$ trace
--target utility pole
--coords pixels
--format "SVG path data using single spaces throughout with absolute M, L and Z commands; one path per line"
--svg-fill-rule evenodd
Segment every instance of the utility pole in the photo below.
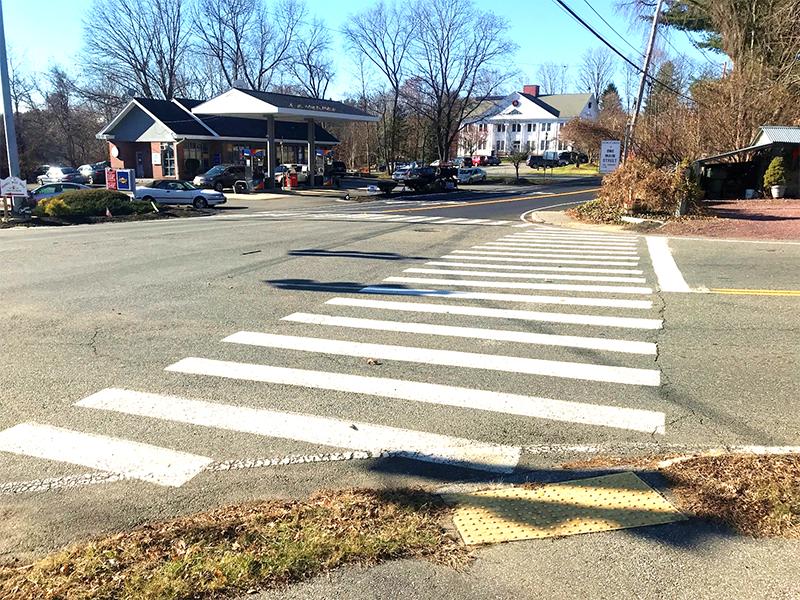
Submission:
M 10 176 L 15 177 L 19 177 L 20 173 L 15 129 L 10 90 L 8 66 L 4 30 L 2 3 L 0 0 L 0 87 L 2 92 L 3 104 L 3 117 Z M 15 211 L 18 207 L 19 197 L 15 197 Z
M 661 13 L 661 9 L 663 0 L 658 0 L 653 19 L 652 27 L 647 49 L 645 56 L 636 102 L 634 108 L 634 112 L 626 128 L 626 133 L 622 161 L 626 162 L 631 140 L 636 124 L 642 100 L 656 35 Z

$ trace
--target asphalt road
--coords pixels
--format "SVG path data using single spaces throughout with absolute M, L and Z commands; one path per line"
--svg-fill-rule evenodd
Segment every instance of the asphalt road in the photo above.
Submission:
M 577 184 L 550 189 L 496 190 L 426 201 L 384 200 L 355 205 L 321 199 L 247 203 L 204 218 L 0 232 L 0 250 L 5 259 L 0 289 L 4 311 L 0 446 L 0 559 L 20 562 L 71 541 L 232 502 L 271 497 L 300 497 L 322 487 L 417 485 L 496 481 L 505 477 L 563 480 L 558 464 L 591 451 L 631 453 L 728 445 L 798 445 L 800 382 L 797 369 L 798 297 L 661 292 L 645 238 L 629 234 L 592 236 L 523 223 L 519 215 L 536 208 L 586 200 L 592 194 Z M 727 244 L 674 239 L 669 245 L 690 288 L 735 287 L 797 289 L 798 245 Z

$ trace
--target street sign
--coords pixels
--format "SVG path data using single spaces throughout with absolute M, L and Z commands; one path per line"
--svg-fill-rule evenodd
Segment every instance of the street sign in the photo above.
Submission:
M 20 196 L 27 197 L 28 194 L 26 181 L 15 177 L 8 177 L 8 178 L 0 180 L 0 196 L 8 197 L 13 196 Z
M 617 140 L 603 140 L 601 143 L 601 148 L 599 168 L 599 174 L 606 174 L 614 172 L 618 167 L 620 163 L 620 158 L 621 142 Z

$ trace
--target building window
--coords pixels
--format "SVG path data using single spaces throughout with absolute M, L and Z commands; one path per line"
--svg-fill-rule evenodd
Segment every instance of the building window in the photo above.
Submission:
M 164 177 L 176 177 L 175 167 L 174 144 L 167 142 L 161 142 L 161 162 Z
M 588 108 L 590 109 L 592 108 L 592 104 L 591 100 L 588 104 Z
M 487 131 L 488 129 L 488 125 L 486 124 L 479 124 L 478 126 L 478 130 L 481 131 Z
M 497 124 L 496 127 L 496 131 L 499 132 L 505 132 L 506 130 L 506 125 L 504 124 Z
M 521 132 L 521 124 L 516 123 L 511 125 L 512 129 L 510 130 L 513 132 Z
M 545 148 L 545 140 L 541 140 L 540 145 L 540 150 L 542 150 L 542 152 Z
M 505 141 L 503 140 L 498 140 L 496 143 L 496 151 L 501 152 L 505 151 Z
M 533 129 L 534 125 L 529 123 L 528 125 L 527 123 L 527 132 L 531 132 L 535 130 Z
M 546 127 L 546 131 L 551 131 L 551 123 L 547 123 Z
M 520 141 L 518 140 L 516 140 L 512 142 L 512 151 L 516 153 L 520 151 Z

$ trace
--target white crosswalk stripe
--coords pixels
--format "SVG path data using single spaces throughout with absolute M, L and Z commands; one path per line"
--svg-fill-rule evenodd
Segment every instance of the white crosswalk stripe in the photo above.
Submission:
M 569 347 L 648 355 L 656 355 L 656 344 L 644 342 L 602 338 L 596 338 L 484 329 L 476 328 L 376 320 L 303 313 L 292 313 L 281 320 L 321 325 L 419 334 L 502 341 L 519 343 Z
M 78 406 L 109 410 L 130 414 L 254 434 L 295 440 L 343 448 L 374 451 L 389 450 L 403 453 L 411 457 L 434 462 L 461 463 L 492 471 L 511 472 L 519 460 L 522 448 L 484 443 L 441 435 L 356 422 L 299 414 L 265 410 L 114 389 L 106 389 L 79 402 Z M 181 371 L 181 362 L 167 369 Z M 185 358 L 184 364 L 194 360 Z
M 383 286 L 369 286 L 358 291 L 361 293 L 429 297 L 439 297 L 456 299 L 494 300 L 508 302 L 604 307 L 640 309 L 652 309 L 652 301 L 636 300 L 626 300 L 610 298 L 592 298 L 517 294 L 472 292 L 402 288 L 398 288 Z
M 340 391 L 375 396 L 540 418 L 551 420 L 606 426 L 640 431 L 664 433 L 664 414 L 658 412 L 556 400 L 435 384 L 325 372 L 195 358 L 186 358 L 170 366 L 168 370 L 176 372 Z M 88 404 L 89 398 L 77 404 L 84 406 L 91 405 L 97 407 L 97 399 Z M 110 395 L 113 399 L 119 391 L 101 393 L 100 398 Z M 160 404 L 168 404 L 159 397 Z
M 613 257 L 608 261 L 599 256 L 593 257 L 593 260 L 577 259 L 573 257 L 565 259 L 552 255 L 547 258 L 531 258 L 540 255 L 532 254 L 525 258 L 520 258 L 520 253 L 513 253 L 486 251 L 468 250 L 454 250 L 453 254 L 442 256 L 442 258 L 463 260 L 465 257 L 460 255 L 468 254 L 480 256 L 469 256 L 469 260 L 489 260 L 515 262 L 526 262 L 560 264 L 583 264 L 617 266 L 636 266 L 639 261 L 628 258 L 624 259 Z
M 556 291 L 587 292 L 630 294 L 652 294 L 653 290 L 646 287 L 624 286 L 609 286 L 570 284 L 556 284 L 504 281 L 500 282 L 496 281 L 420 278 L 409 277 L 388 277 L 383 280 L 387 282 L 408 283 L 453 286 L 480 287 L 511 289 L 545 290 Z
M 356 357 L 382 359 L 457 367 L 499 371 L 632 385 L 659 386 L 660 372 L 656 370 L 515 357 L 445 350 L 432 350 L 423 348 L 361 343 L 347 341 L 242 331 L 227 337 L 221 341 L 263 347 Z
M 517 250 L 533 252 L 540 254 L 553 254 L 568 255 L 589 256 L 598 254 L 605 255 L 618 255 L 624 258 L 624 255 L 637 255 L 637 250 L 598 249 L 586 248 L 577 249 L 569 248 L 562 248 L 546 246 L 529 246 L 512 244 L 494 243 L 491 242 L 483 245 L 472 246 L 473 249 L 482 249 L 512 251 Z M 521 255 L 526 255 L 522 252 Z
M 646 278 L 610 276 L 582 275 L 570 275 L 550 272 L 542 273 L 517 273 L 464 270 L 440 269 L 414 268 L 404 269 L 404 273 L 437 274 L 468 276 L 493 277 L 549 279 L 556 280 L 586 281 L 609 282 L 640 283 L 646 283 Z
M 167 486 L 179 486 L 192 478 L 212 462 L 211 458 L 184 453 L 145 444 L 34 423 L 24 423 L 0 432 L 0 451 L 7 452 L 78 465 L 121 474 L 126 477 Z
M 429 261 L 424 264 L 427 265 L 457 267 L 468 267 L 478 269 L 504 269 L 508 271 L 536 271 L 565 273 L 586 273 L 609 274 L 621 274 L 640 275 L 644 272 L 639 269 L 609 269 L 585 267 L 564 267 L 559 265 L 545 266 L 539 266 L 508 264 L 492 264 L 464 262 Z M 466 257 L 461 260 L 474 260 Z
M 521 310 L 502 309 L 444 304 L 432 304 L 416 302 L 405 302 L 352 298 L 334 298 L 327 301 L 326 304 L 411 312 L 461 315 L 505 319 L 524 320 L 605 327 L 611 327 L 653 330 L 660 329 L 663 322 L 659 319 L 654 319 L 623 317 L 613 317 L 568 313 L 541 312 Z

